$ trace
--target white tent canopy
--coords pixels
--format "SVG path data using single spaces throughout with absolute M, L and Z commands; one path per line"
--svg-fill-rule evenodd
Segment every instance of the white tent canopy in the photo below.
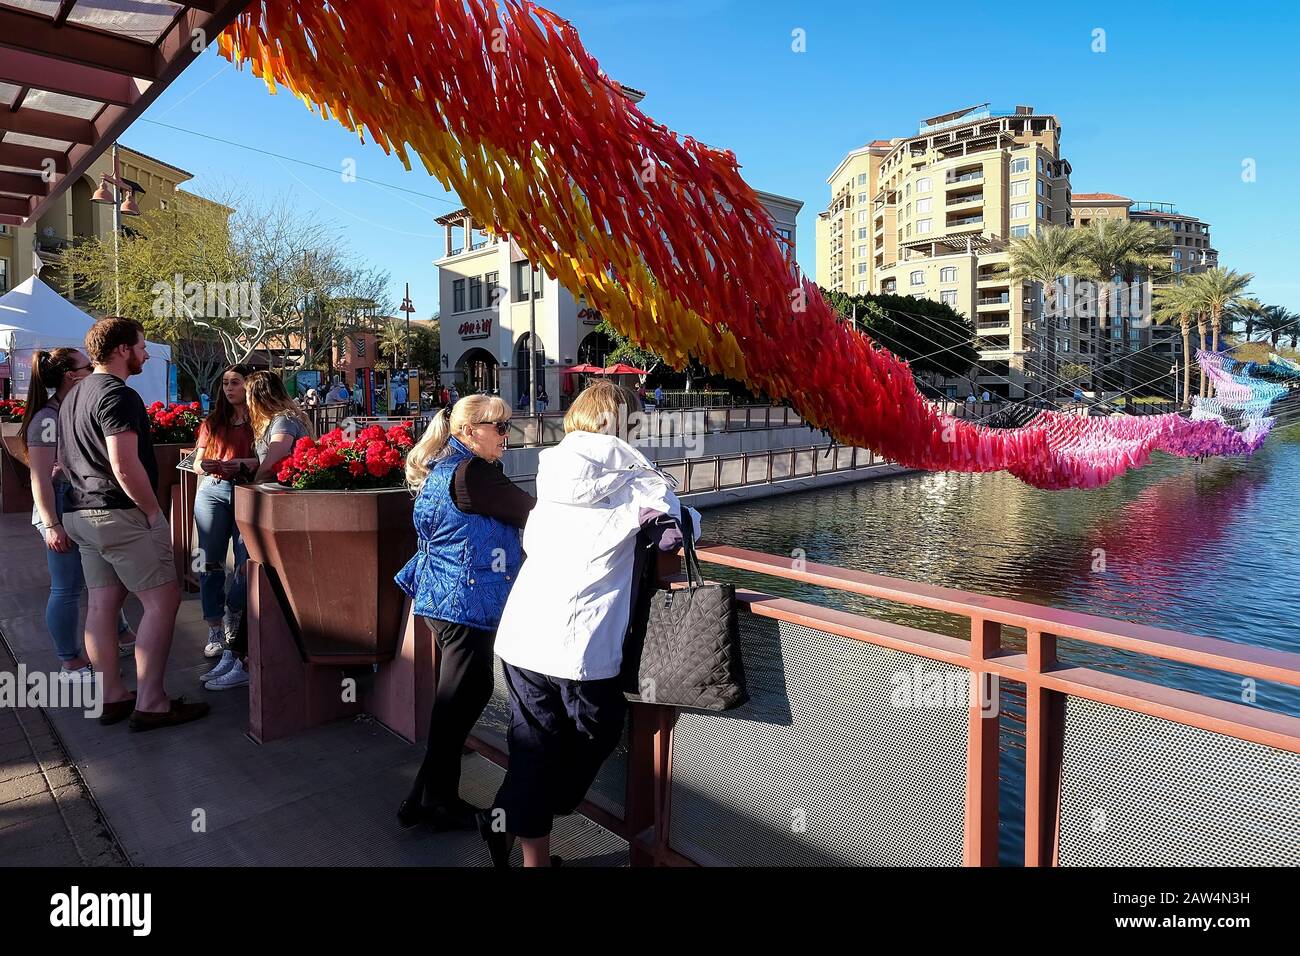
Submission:
M 95 320 L 48 286 L 35 275 L 0 297 L 0 349 L 8 355 L 9 369 L 16 397 L 25 397 L 29 386 L 31 365 L 34 350 L 72 347 L 84 350 L 84 338 Z M 129 384 L 137 390 L 147 404 L 157 401 L 167 401 L 172 349 L 166 345 L 147 342 L 150 357 L 141 374 L 130 379 Z

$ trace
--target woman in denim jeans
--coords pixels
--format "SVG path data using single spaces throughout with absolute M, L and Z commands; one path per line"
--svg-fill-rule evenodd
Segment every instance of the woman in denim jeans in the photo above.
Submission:
M 58 465 L 56 434 L 60 403 L 73 387 L 88 375 L 93 367 L 86 356 L 74 348 L 59 348 L 51 351 L 37 350 L 33 357 L 31 384 L 19 437 L 29 466 L 34 504 L 32 523 L 44 539 L 51 586 L 44 618 L 61 662 L 61 676 L 90 680 L 94 674 L 83 651 L 79 627 L 80 599 L 86 587 L 78 548 L 62 528 L 64 500 L 69 484 Z M 135 638 L 124 616 L 119 618 L 119 646 L 128 654 Z
M 253 437 L 245 399 L 245 380 L 255 370 L 250 366 L 237 364 L 227 367 L 222 373 L 212 411 L 201 426 L 196 442 L 194 469 L 201 475 L 195 499 L 194 512 L 202 570 L 200 574 L 200 592 L 203 615 L 210 629 L 204 656 L 212 659 L 223 654 L 246 606 L 246 588 L 243 572 L 244 549 L 235 521 L 234 504 L 234 484 L 241 474 L 248 478 L 256 462 L 253 451 Z M 227 593 L 226 557 L 233 544 L 236 570 Z

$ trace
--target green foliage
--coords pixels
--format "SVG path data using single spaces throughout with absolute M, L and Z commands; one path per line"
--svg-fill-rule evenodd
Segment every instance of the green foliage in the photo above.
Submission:
M 978 360 L 972 321 L 944 304 L 932 300 L 885 294 L 852 295 L 822 290 L 823 294 L 838 313 L 852 323 L 856 307 L 856 326 L 898 357 L 910 362 L 913 372 L 955 377 L 965 376 Z

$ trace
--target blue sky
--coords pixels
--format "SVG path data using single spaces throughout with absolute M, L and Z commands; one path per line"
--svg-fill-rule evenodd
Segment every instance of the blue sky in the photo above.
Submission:
M 1002 109 L 1025 103 L 1060 117 L 1075 192 L 1116 192 L 1140 200 L 1166 201 L 1209 222 L 1222 265 L 1257 274 L 1252 290 L 1264 301 L 1300 310 L 1300 274 L 1296 254 L 1300 193 L 1295 187 L 1300 130 L 1294 71 L 1300 31 L 1300 9 L 1281 4 L 1161 3 L 1128 4 L 934 3 L 922 5 L 849 2 L 785 3 L 736 0 L 659 0 L 599 2 L 555 0 L 550 7 L 573 22 L 609 74 L 648 93 L 641 109 L 676 130 L 735 151 L 752 186 L 801 199 L 799 258 L 808 274 L 815 274 L 814 220 L 829 198 L 825 179 L 846 152 L 872 139 L 912 134 L 920 118 L 983 102 Z M 337 225 L 356 257 L 392 272 L 394 307 L 407 280 L 420 318 L 437 309 L 436 258 L 444 241 L 433 219 L 459 205 L 419 168 L 408 173 L 378 148 L 313 115 L 286 90 L 271 98 L 261 82 L 208 51 L 197 60 L 121 139 L 122 143 L 194 172 L 197 192 L 233 183 L 262 198 L 281 196 Z M 358 182 L 345 183 L 338 172 L 346 159 L 355 159 Z M 806 52 L 793 52 L 794 30 L 804 30 Z M 1243 182 L 1243 162 L 1253 159 L 1255 180 Z M 238 147 L 237 143 L 293 158 L 286 161 Z M 1098 30 L 1104 31 L 1105 52 L 1094 52 Z

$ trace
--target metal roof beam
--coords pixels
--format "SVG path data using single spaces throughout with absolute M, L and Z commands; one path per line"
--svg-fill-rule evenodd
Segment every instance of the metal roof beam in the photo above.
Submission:
M 7 83 L 125 107 L 134 105 L 149 88 L 148 82 L 117 74 L 103 72 L 94 68 L 75 63 L 56 63 L 43 56 L 27 51 L 0 47 L 0 80 Z
M 0 110 L 0 132 L 10 132 L 89 145 L 95 143 L 95 130 L 93 124 L 88 120 L 46 111 L 30 109 L 21 109 L 15 112 Z

